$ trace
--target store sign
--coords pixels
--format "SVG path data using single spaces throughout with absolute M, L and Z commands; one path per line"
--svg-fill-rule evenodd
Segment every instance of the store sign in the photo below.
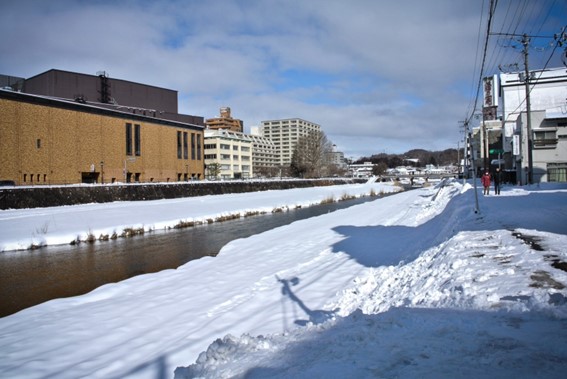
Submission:
M 484 107 L 498 107 L 498 79 L 496 75 L 495 75 L 491 77 L 485 77 L 483 80 Z
M 515 134 L 516 135 L 513 135 L 512 143 L 513 155 L 515 156 L 519 156 L 520 154 L 520 140 L 519 135 Z

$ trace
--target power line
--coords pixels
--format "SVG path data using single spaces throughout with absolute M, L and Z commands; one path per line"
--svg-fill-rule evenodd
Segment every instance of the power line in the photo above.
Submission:
M 468 113 L 470 109 L 473 104 L 473 99 L 472 95 L 474 90 L 474 86 L 476 75 L 477 69 L 477 65 L 481 40 L 481 31 L 484 11 L 484 1 L 483 1 L 481 9 L 481 15 L 479 23 L 478 34 L 476 50 L 475 59 L 474 61 L 475 63 L 473 74 L 471 82 L 471 87 L 470 92 L 471 98 L 467 108 L 466 114 L 469 114 Z
M 477 87 L 475 99 L 473 108 L 470 115 L 467 119 L 467 125 L 471 121 L 478 103 L 478 99 L 482 82 L 482 79 L 484 75 L 484 69 L 486 60 L 487 52 L 487 48 L 490 35 L 493 17 L 494 11 L 496 6 L 497 0 L 491 0 L 490 4 L 489 15 L 487 25 L 487 31 L 484 46 L 483 53 L 483 57 L 480 72 L 479 79 Z

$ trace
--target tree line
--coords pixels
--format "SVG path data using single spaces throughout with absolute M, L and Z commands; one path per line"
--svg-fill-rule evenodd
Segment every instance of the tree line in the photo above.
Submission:
M 289 170 L 289 175 L 294 177 L 313 178 L 337 175 L 343 175 L 345 170 L 338 167 L 332 160 L 333 146 L 323 131 L 315 131 L 299 138 L 294 149 Z M 441 151 L 429 151 L 422 149 L 414 149 L 402 154 L 390 154 L 382 153 L 373 155 L 369 157 L 363 157 L 353 162 L 346 163 L 357 163 L 372 162 L 376 167 L 375 174 L 379 175 L 387 169 L 402 166 L 424 167 L 429 164 L 436 166 L 440 166 L 457 165 L 459 160 L 462 156 L 463 152 L 456 149 L 448 149 Z

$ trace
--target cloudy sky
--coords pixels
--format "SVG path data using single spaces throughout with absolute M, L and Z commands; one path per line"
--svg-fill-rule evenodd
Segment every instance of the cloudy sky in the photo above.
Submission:
M 0 3 L 0 74 L 27 78 L 53 68 L 89 74 L 106 71 L 110 77 L 178 90 L 180 112 L 208 118 L 218 116 L 220 106 L 230 106 L 233 116 L 244 121 L 245 131 L 264 120 L 297 117 L 320 124 L 331 141 L 348 157 L 357 158 L 378 153 L 401 153 L 414 148 L 437 150 L 456 148 L 460 138 L 459 121 L 466 119 L 473 111 L 487 27 L 489 0 L 344 0 L 113 0 L 109 1 L 79 0 L 7 0 Z M 493 21 L 493 33 L 535 35 L 530 52 L 530 68 L 561 67 L 563 48 L 552 49 L 553 36 L 567 23 L 567 3 L 563 0 L 498 0 Z M 517 36 L 495 36 L 490 38 L 484 74 L 498 73 L 498 65 L 524 62 Z

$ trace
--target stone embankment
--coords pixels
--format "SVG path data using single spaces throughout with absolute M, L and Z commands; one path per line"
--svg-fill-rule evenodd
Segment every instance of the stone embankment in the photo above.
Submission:
M 101 203 L 117 201 L 133 201 L 167 199 L 198 196 L 286 189 L 348 184 L 365 182 L 365 179 L 318 179 L 316 180 L 242 181 L 207 181 L 164 183 L 125 184 L 61 186 L 15 187 L 0 187 L 0 209 L 16 209 L 72 205 L 91 203 Z

